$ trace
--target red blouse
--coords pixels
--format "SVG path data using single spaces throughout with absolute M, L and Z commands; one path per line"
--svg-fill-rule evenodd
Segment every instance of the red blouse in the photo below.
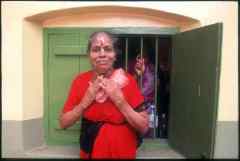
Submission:
M 108 97 L 105 102 L 101 103 L 94 101 L 83 113 L 83 117 L 89 120 L 94 121 L 102 121 L 106 122 L 100 129 L 93 146 L 92 154 L 91 158 L 130 158 L 134 159 L 136 156 L 136 150 L 137 146 L 136 133 L 134 129 L 127 123 L 123 124 L 122 123 L 126 122 L 125 118 L 112 101 Z M 79 104 L 85 93 L 88 87 L 88 83 L 91 79 L 93 75 L 93 71 L 89 71 L 84 73 L 80 74 L 73 80 L 69 93 L 68 97 L 63 108 L 63 112 L 67 112 L 72 110 L 77 104 Z M 131 107 L 134 108 L 143 103 L 144 99 L 140 91 L 134 78 L 130 74 L 126 73 L 129 80 L 129 84 L 122 88 L 123 95 Z M 80 158 L 86 158 L 89 156 L 84 151 L 80 150 Z

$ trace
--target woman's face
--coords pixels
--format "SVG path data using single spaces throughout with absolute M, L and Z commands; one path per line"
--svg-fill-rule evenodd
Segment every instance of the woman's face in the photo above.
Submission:
M 113 64 L 116 58 L 116 55 L 113 47 L 112 40 L 105 34 L 99 34 L 93 39 L 90 50 L 90 60 L 93 67 L 96 72 L 100 74 L 104 74 L 108 71 L 113 68 Z

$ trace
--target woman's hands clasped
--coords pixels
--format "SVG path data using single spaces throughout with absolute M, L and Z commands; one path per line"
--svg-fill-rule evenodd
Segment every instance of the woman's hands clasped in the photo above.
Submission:
M 103 80 L 103 76 L 99 76 L 95 79 L 97 80 L 91 81 L 89 82 L 89 86 L 81 102 L 81 103 L 83 106 L 85 110 L 95 99 L 96 95 L 98 91 L 101 87 L 100 84 Z
M 118 107 L 122 104 L 124 100 L 125 100 L 122 92 L 119 86 L 115 81 L 111 79 L 103 78 L 101 82 L 100 83 L 101 88 L 105 91 L 107 95 L 113 102 Z
M 100 89 L 104 91 L 107 95 L 113 102 L 114 103 L 118 106 L 124 101 L 124 97 L 122 92 L 120 88 L 116 82 L 114 80 L 106 78 L 103 78 L 103 76 L 98 76 L 95 81 L 89 82 L 89 86 L 81 102 L 85 110 L 95 99 L 97 93 Z

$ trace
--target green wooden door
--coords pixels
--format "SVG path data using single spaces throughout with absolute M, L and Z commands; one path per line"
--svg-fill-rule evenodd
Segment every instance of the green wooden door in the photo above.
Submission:
M 202 157 L 213 158 L 214 151 L 215 131 L 217 118 L 218 96 L 220 69 L 221 44 L 222 38 L 222 24 L 216 24 L 185 32 L 177 34 L 173 36 L 172 68 L 171 79 L 170 105 L 169 122 L 169 142 L 172 147 L 187 157 L 194 158 L 200 158 Z
M 60 129 L 58 118 L 61 110 L 68 95 L 71 83 L 75 76 L 81 72 L 89 70 L 91 66 L 88 57 L 86 53 L 87 47 L 87 43 L 89 36 L 94 30 L 88 29 L 67 29 L 45 29 L 44 33 L 45 41 L 45 100 L 45 133 L 47 144 L 63 144 L 68 145 L 79 144 L 80 120 L 74 125 L 66 130 Z
M 58 144 L 69 145 L 78 145 L 80 126 L 80 120 L 76 124 L 66 130 L 60 129 L 58 119 L 60 110 L 61 110 L 67 97 L 71 83 L 73 79 L 78 73 L 89 70 L 90 66 L 88 58 L 86 54 L 87 42 L 89 36 L 92 32 L 101 30 L 108 31 L 118 36 L 121 35 L 129 35 L 133 34 L 138 35 L 171 35 L 175 34 L 180 30 L 177 28 L 165 28 L 137 27 L 139 28 L 131 27 L 124 27 L 120 28 L 45 28 L 44 31 L 44 119 L 45 137 L 47 144 L 58 145 Z

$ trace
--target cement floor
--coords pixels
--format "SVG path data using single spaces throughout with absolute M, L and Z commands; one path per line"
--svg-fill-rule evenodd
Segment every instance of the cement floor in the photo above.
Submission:
M 7 154 L 2 154 L 2 158 L 47 158 L 45 159 L 52 158 L 79 158 L 79 147 L 75 146 L 50 146 L 44 145 L 24 152 L 19 153 Z M 178 153 L 168 146 L 168 144 L 166 140 L 160 140 L 160 143 L 150 145 L 148 144 L 143 144 L 138 150 L 137 155 L 137 159 L 160 158 L 158 159 L 185 159 L 182 155 Z M 154 140 L 152 140 L 147 141 L 150 142 Z

